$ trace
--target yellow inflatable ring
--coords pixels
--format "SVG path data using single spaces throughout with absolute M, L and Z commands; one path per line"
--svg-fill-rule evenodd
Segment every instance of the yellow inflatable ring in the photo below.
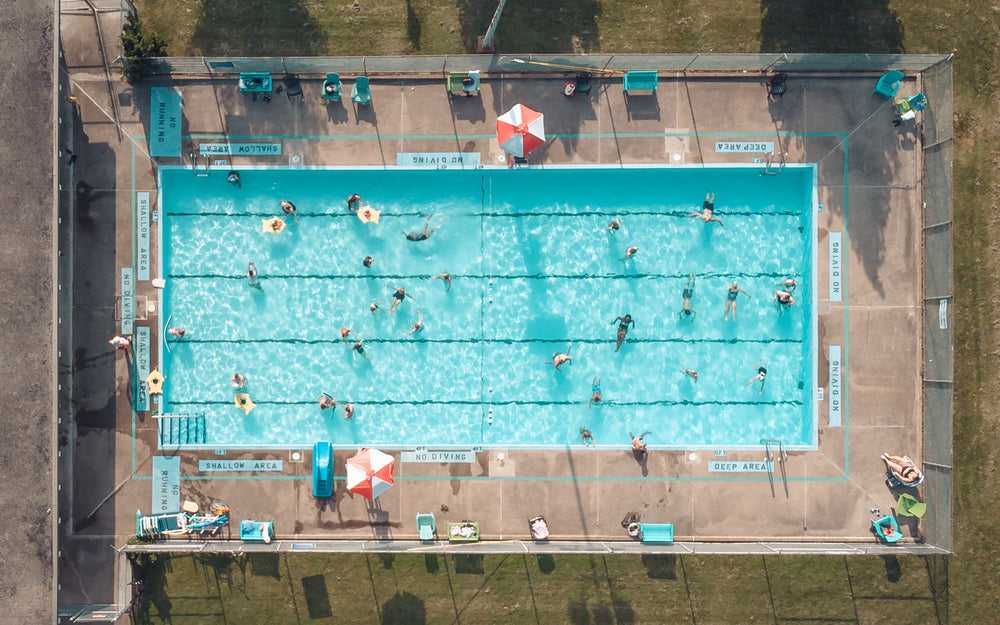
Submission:
M 165 378 L 155 369 L 147 376 L 146 380 L 149 390 L 149 394 L 162 394 L 162 385 Z

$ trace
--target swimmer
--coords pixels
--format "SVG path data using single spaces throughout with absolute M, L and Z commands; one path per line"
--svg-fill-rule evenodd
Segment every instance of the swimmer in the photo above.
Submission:
M 374 260 L 374 258 L 370 256 L 366 256 L 363 261 L 363 266 L 367 268 L 371 268 L 371 266 Z
M 708 192 L 703 203 L 703 211 L 700 213 L 692 213 L 685 216 L 688 217 L 701 217 L 706 225 L 711 222 L 717 222 L 721 225 L 724 225 L 720 219 L 713 216 L 714 210 L 714 193 Z
M 235 171 L 231 171 L 227 177 L 227 181 L 232 184 L 238 188 L 241 188 L 241 182 L 239 174 Z
M 634 328 L 634 322 L 630 314 L 627 314 L 623 317 L 618 317 L 611 323 L 619 322 L 617 334 L 616 354 L 618 352 L 627 334 L 630 325 Z
M 419 317 L 419 321 L 415 322 L 412 327 L 411 331 L 402 331 L 412 336 L 418 332 L 422 329 L 424 320 L 422 315 L 419 309 L 417 312 Z
M 592 380 L 592 395 L 589 404 L 588 408 L 591 408 L 593 404 L 598 403 L 603 399 L 603 395 L 600 387 L 601 381 L 599 375 Z
M 371 361 L 366 354 L 363 345 L 363 340 L 362 340 L 352 346 L 349 348 L 356 352 L 362 356 L 367 360 Z
M 735 322 L 736 314 L 736 306 L 739 293 L 749 296 L 747 292 L 738 287 L 737 283 L 734 279 L 733 285 L 726 287 L 727 297 L 725 307 L 724 321 L 728 321 L 729 312 L 732 311 L 733 319 Z
M 626 251 L 626 255 L 621 260 L 626 260 L 630 258 L 636 254 L 639 248 L 636 246 L 629 246 Z
M 389 286 L 388 288 L 392 289 L 395 291 L 393 295 L 393 301 L 390 306 L 389 315 L 393 314 L 405 297 L 409 297 L 411 299 L 415 299 L 401 287 L 397 287 Z
M 551 364 L 555 366 L 555 370 L 559 371 L 561 365 L 571 362 L 571 357 L 570 359 L 569 353 L 571 349 L 571 345 L 569 345 L 567 349 L 566 353 L 554 353 L 552 357 L 553 358 L 552 362 L 547 362 L 544 364 Z
M 258 281 L 258 271 L 253 261 L 249 261 L 247 269 L 246 274 L 248 281 L 249 286 L 260 289 L 262 288 Z
M 297 224 L 297 214 L 295 206 L 290 202 L 283 199 L 279 202 L 284 213 L 293 215 L 294 220 Z
M 321 410 L 325 410 L 329 408 L 336 408 L 337 403 L 334 397 L 326 393 L 324 393 L 319 396 L 318 401 Z
M 696 279 L 693 273 L 688 276 L 689 278 L 687 284 L 683 291 L 682 296 L 683 300 L 682 309 L 679 314 L 682 321 L 686 319 L 692 321 L 696 318 L 696 312 L 691 306 L 691 298 L 692 298 Z
M 381 315 L 381 313 L 378 304 L 385 304 L 379 301 L 375 301 L 370 304 L 369 309 L 372 315 Z
M 683 369 L 679 371 L 686 374 L 692 378 L 693 378 L 695 383 L 697 383 L 698 379 L 698 372 L 694 370 L 690 369 Z
M 232 376 L 231 381 L 231 385 L 234 390 L 238 390 L 243 389 L 246 381 L 245 377 L 237 372 Z
M 181 327 L 176 328 L 169 328 L 168 333 L 179 338 L 183 338 L 186 334 L 186 330 Z
M 789 291 L 779 290 L 775 290 L 772 300 L 777 302 L 780 306 L 780 312 L 783 313 L 785 309 L 796 302 Z
M 792 278 L 789 278 L 785 280 L 784 279 L 783 284 L 784 288 L 787 292 L 792 293 L 796 289 L 797 285 L 796 281 Z
M 354 412 L 354 408 L 353 404 L 349 403 L 345 405 L 345 411 L 344 416 L 345 420 L 350 420 L 353 416 Z
M 356 213 L 363 204 L 362 200 L 360 195 L 355 193 L 351 195 L 347 198 L 347 205 L 349 210 Z
M 745 384 L 744 387 L 748 386 L 757 380 L 761 380 L 761 386 L 758 394 L 761 395 L 766 381 L 766 375 L 767 371 L 764 366 L 758 366 L 758 373 Z
M 607 226 L 607 230 L 609 234 L 613 235 L 620 229 L 621 225 L 621 219 L 617 217 Z
M 586 446 L 596 446 L 592 434 L 589 430 L 585 428 L 580 429 L 582 443 Z
M 647 452 L 647 445 L 643 441 L 644 437 L 652 432 L 646 431 L 635 437 L 630 430 L 629 435 L 632 440 L 632 446 L 633 452 L 637 453 L 637 455 L 645 455 Z
M 452 278 L 449 273 L 445 272 L 440 274 L 435 275 L 432 279 L 442 279 L 446 285 L 446 292 L 450 292 L 450 290 L 452 283 Z
M 429 221 L 433 214 L 429 215 L 421 232 L 414 232 L 404 233 L 407 239 L 411 241 L 420 241 L 425 240 L 439 228 L 436 227 L 428 231 Z
M 339 333 L 340 331 L 340 336 L 343 341 L 347 342 L 349 337 L 350 333 L 354 331 L 354 329 L 350 329 L 346 327 L 341 327 Z

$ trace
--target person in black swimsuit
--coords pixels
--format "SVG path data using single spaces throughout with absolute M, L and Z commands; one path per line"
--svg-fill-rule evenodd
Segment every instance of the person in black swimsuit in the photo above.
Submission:
M 409 297 L 411 299 L 415 299 L 401 287 L 397 287 L 389 286 L 389 288 L 394 290 L 393 300 L 390 306 L 389 315 L 393 314 L 405 297 Z
M 682 321 L 686 319 L 692 321 L 696 318 L 696 312 L 691 306 L 691 299 L 693 295 L 696 278 L 692 272 L 689 276 L 687 284 L 684 289 L 682 294 L 683 300 L 682 309 L 680 312 L 680 317 Z
M 750 379 L 744 386 L 744 387 L 748 386 L 757 380 L 761 380 L 761 386 L 759 392 L 761 395 L 766 381 L 766 375 L 767 371 L 764 366 L 759 366 L 757 375 Z
M 616 354 L 618 352 L 627 334 L 630 325 L 634 327 L 634 322 L 630 314 L 627 314 L 622 317 L 618 317 L 611 323 L 619 322 L 617 334 Z
M 721 225 L 724 225 L 720 219 L 713 216 L 714 210 L 714 193 L 708 192 L 703 203 L 703 211 L 700 213 L 692 213 L 687 215 L 686 217 L 699 217 L 703 219 L 704 223 L 717 222 Z
M 727 298 L 725 308 L 724 320 L 728 322 L 728 316 L 731 309 L 733 318 L 735 322 L 737 298 L 739 293 L 749 296 L 747 292 L 738 287 L 737 281 L 734 280 L 733 284 L 727 288 Z
M 414 232 L 404 233 L 407 239 L 411 241 L 420 241 L 425 240 L 439 228 L 436 227 L 433 229 L 428 230 L 429 221 L 432 215 L 429 215 L 421 232 Z

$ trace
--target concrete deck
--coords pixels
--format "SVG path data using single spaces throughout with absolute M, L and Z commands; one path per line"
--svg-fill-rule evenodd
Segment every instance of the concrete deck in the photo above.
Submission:
M 73 454 L 66 467 L 72 483 L 72 523 L 63 522 L 63 550 L 75 565 L 61 571 L 63 603 L 113 600 L 113 587 L 98 578 L 73 574 L 115 555 L 108 544 L 122 545 L 133 532 L 135 511 L 151 504 L 151 457 L 175 452 L 157 450 L 154 419 L 129 409 L 130 369 L 124 356 L 112 354 L 107 341 L 116 331 L 119 268 L 133 265 L 132 205 L 135 191 L 156 192 L 155 165 L 178 165 L 181 160 L 148 158 L 149 87 L 170 85 L 183 95 L 183 135 L 284 136 L 284 157 L 233 157 L 231 166 L 292 164 L 289 155 L 299 155 L 298 165 L 395 165 L 397 152 L 479 152 L 484 165 L 496 163 L 500 152 L 492 136 L 495 117 L 518 100 L 544 111 L 551 140 L 530 159 L 541 164 L 748 163 L 756 154 L 715 153 L 715 141 L 755 139 L 777 141 L 789 162 L 817 163 L 823 212 L 818 215 L 819 283 L 819 382 L 827 386 L 829 345 L 845 347 L 844 426 L 828 426 L 829 401 L 820 402 L 818 450 L 791 453 L 774 474 L 708 474 L 711 451 L 653 451 L 641 467 L 628 450 L 505 451 L 479 451 L 473 464 L 402 463 L 396 459 L 398 483 L 373 504 L 346 492 L 341 479 L 329 501 L 312 498 L 308 449 L 297 462 L 290 451 L 181 451 L 182 499 L 228 502 L 235 518 L 272 519 L 279 539 L 300 542 L 334 539 L 416 539 L 415 513 L 434 511 L 440 534 L 448 521 L 478 519 L 485 541 L 527 537 L 527 518 L 544 513 L 556 540 L 628 541 L 620 522 L 627 512 L 638 512 L 646 522 L 673 522 L 678 541 L 871 542 L 869 508 L 890 512 L 895 498 L 885 486 L 881 452 L 906 453 L 920 449 L 920 133 L 912 126 L 894 127 L 891 105 L 870 94 L 875 77 L 791 76 L 785 97 L 770 103 L 761 77 L 744 75 L 702 77 L 662 76 L 656 96 L 623 98 L 620 78 L 596 79 L 590 96 L 563 97 L 563 77 L 485 76 L 480 97 L 448 98 L 442 78 L 372 79 L 373 103 L 368 110 L 323 102 L 319 76 L 303 76 L 304 102 L 276 95 L 270 103 L 253 102 L 237 91 L 235 79 L 150 80 L 135 88 L 115 81 L 110 90 L 85 57 L 67 59 L 73 90 L 82 103 L 74 150 L 81 156 L 66 185 L 77 185 L 73 248 L 75 353 Z M 198 473 L 198 459 L 283 459 L 283 473 L 222 475 Z M 846 296 L 843 302 L 827 301 L 829 232 L 845 232 Z M 727 461 L 762 461 L 763 451 L 728 451 Z M 152 326 L 154 334 L 162 322 L 154 310 L 136 324 Z M 919 92 L 918 78 L 909 78 L 900 88 L 906 94 Z M 342 476 L 348 452 L 336 452 L 336 476 Z M 919 540 L 919 526 L 903 526 L 907 541 Z M 155 297 L 152 285 L 139 282 L 136 295 Z M 195 142 L 186 138 L 183 153 L 197 151 Z

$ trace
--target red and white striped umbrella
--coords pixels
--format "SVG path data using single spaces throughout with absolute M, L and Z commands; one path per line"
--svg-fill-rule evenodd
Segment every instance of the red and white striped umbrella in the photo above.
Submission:
M 366 448 L 353 457 L 347 460 L 347 487 L 349 491 L 359 494 L 370 500 L 374 500 L 393 485 L 394 469 L 394 462 L 392 457 L 378 450 Z
M 542 114 L 518 103 L 497 119 L 497 138 L 502 149 L 518 157 L 523 157 L 532 150 L 545 143 L 545 138 Z

